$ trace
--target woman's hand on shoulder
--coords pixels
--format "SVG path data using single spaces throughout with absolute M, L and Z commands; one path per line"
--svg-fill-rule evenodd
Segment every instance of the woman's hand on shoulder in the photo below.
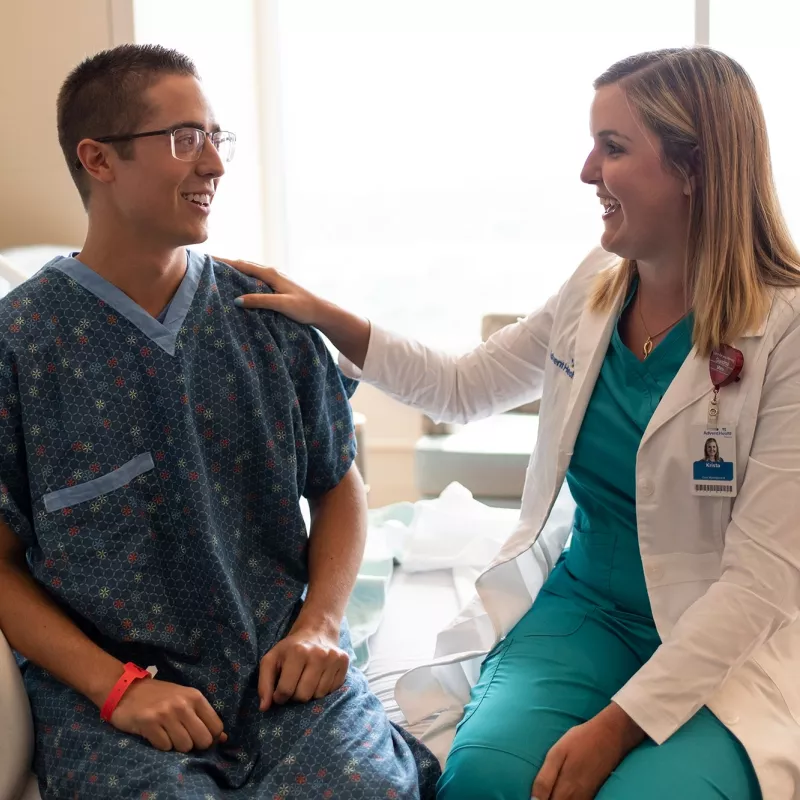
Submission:
M 216 259 L 228 264 L 242 273 L 266 283 L 275 293 L 255 293 L 241 296 L 234 301 L 242 309 L 269 309 L 282 314 L 302 324 L 310 325 L 320 330 L 344 356 L 359 368 L 363 367 L 369 344 L 371 332 L 370 322 L 335 305 L 315 295 L 297 284 L 276 269 L 259 265 L 248 261 Z
M 228 264 L 242 273 L 261 281 L 272 289 L 274 293 L 257 293 L 243 295 L 235 300 L 237 306 L 247 309 L 269 309 L 282 314 L 302 324 L 320 326 L 320 311 L 324 303 L 321 299 L 291 280 L 284 274 L 272 267 L 265 267 L 249 261 L 219 258 L 215 257 L 215 260 Z

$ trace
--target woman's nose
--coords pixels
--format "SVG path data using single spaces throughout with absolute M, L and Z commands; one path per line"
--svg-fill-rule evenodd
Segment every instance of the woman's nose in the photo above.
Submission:
M 580 174 L 581 181 L 587 184 L 598 184 L 601 179 L 599 165 L 595 156 L 594 152 L 591 152 L 586 159 Z

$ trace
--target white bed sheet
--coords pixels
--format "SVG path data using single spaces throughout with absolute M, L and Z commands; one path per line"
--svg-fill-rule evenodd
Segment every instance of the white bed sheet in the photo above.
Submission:
M 376 633 L 370 641 L 371 658 L 365 670 L 371 689 L 379 698 L 391 720 L 401 725 L 418 738 L 430 724 L 430 720 L 423 720 L 409 727 L 395 700 L 394 691 L 397 679 L 408 670 L 432 659 L 438 633 L 458 614 L 459 602 L 452 570 L 407 573 L 399 566 L 393 574 L 382 621 Z

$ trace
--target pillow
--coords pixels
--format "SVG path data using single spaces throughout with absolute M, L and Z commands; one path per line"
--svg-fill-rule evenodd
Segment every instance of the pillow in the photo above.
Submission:
M 66 256 L 81 249 L 79 246 L 42 244 L 14 247 L 0 250 L 0 255 L 6 259 L 27 277 L 32 276 L 47 263 L 57 256 Z
M 17 800 L 30 776 L 33 754 L 33 723 L 29 704 L 18 665 L 12 651 L 2 633 L 0 631 L 0 800 Z
M 8 290 L 12 289 L 28 279 L 28 275 L 0 254 L 0 280 L 5 281 L 8 285 Z

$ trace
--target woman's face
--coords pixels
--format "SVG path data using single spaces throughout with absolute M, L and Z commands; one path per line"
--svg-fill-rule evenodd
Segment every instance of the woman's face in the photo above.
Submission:
M 716 460 L 718 453 L 718 445 L 714 440 L 707 442 L 706 447 L 706 455 L 708 460 Z
M 688 231 L 690 186 L 681 177 L 666 170 L 663 164 L 661 143 L 657 136 L 647 128 L 631 108 L 623 91 L 617 84 L 598 89 L 591 107 L 590 122 L 593 145 L 580 175 L 584 182 L 595 186 L 604 208 L 602 214 L 605 228 L 600 242 L 604 249 L 624 258 L 655 262 L 663 260 L 665 255 L 685 246 Z

